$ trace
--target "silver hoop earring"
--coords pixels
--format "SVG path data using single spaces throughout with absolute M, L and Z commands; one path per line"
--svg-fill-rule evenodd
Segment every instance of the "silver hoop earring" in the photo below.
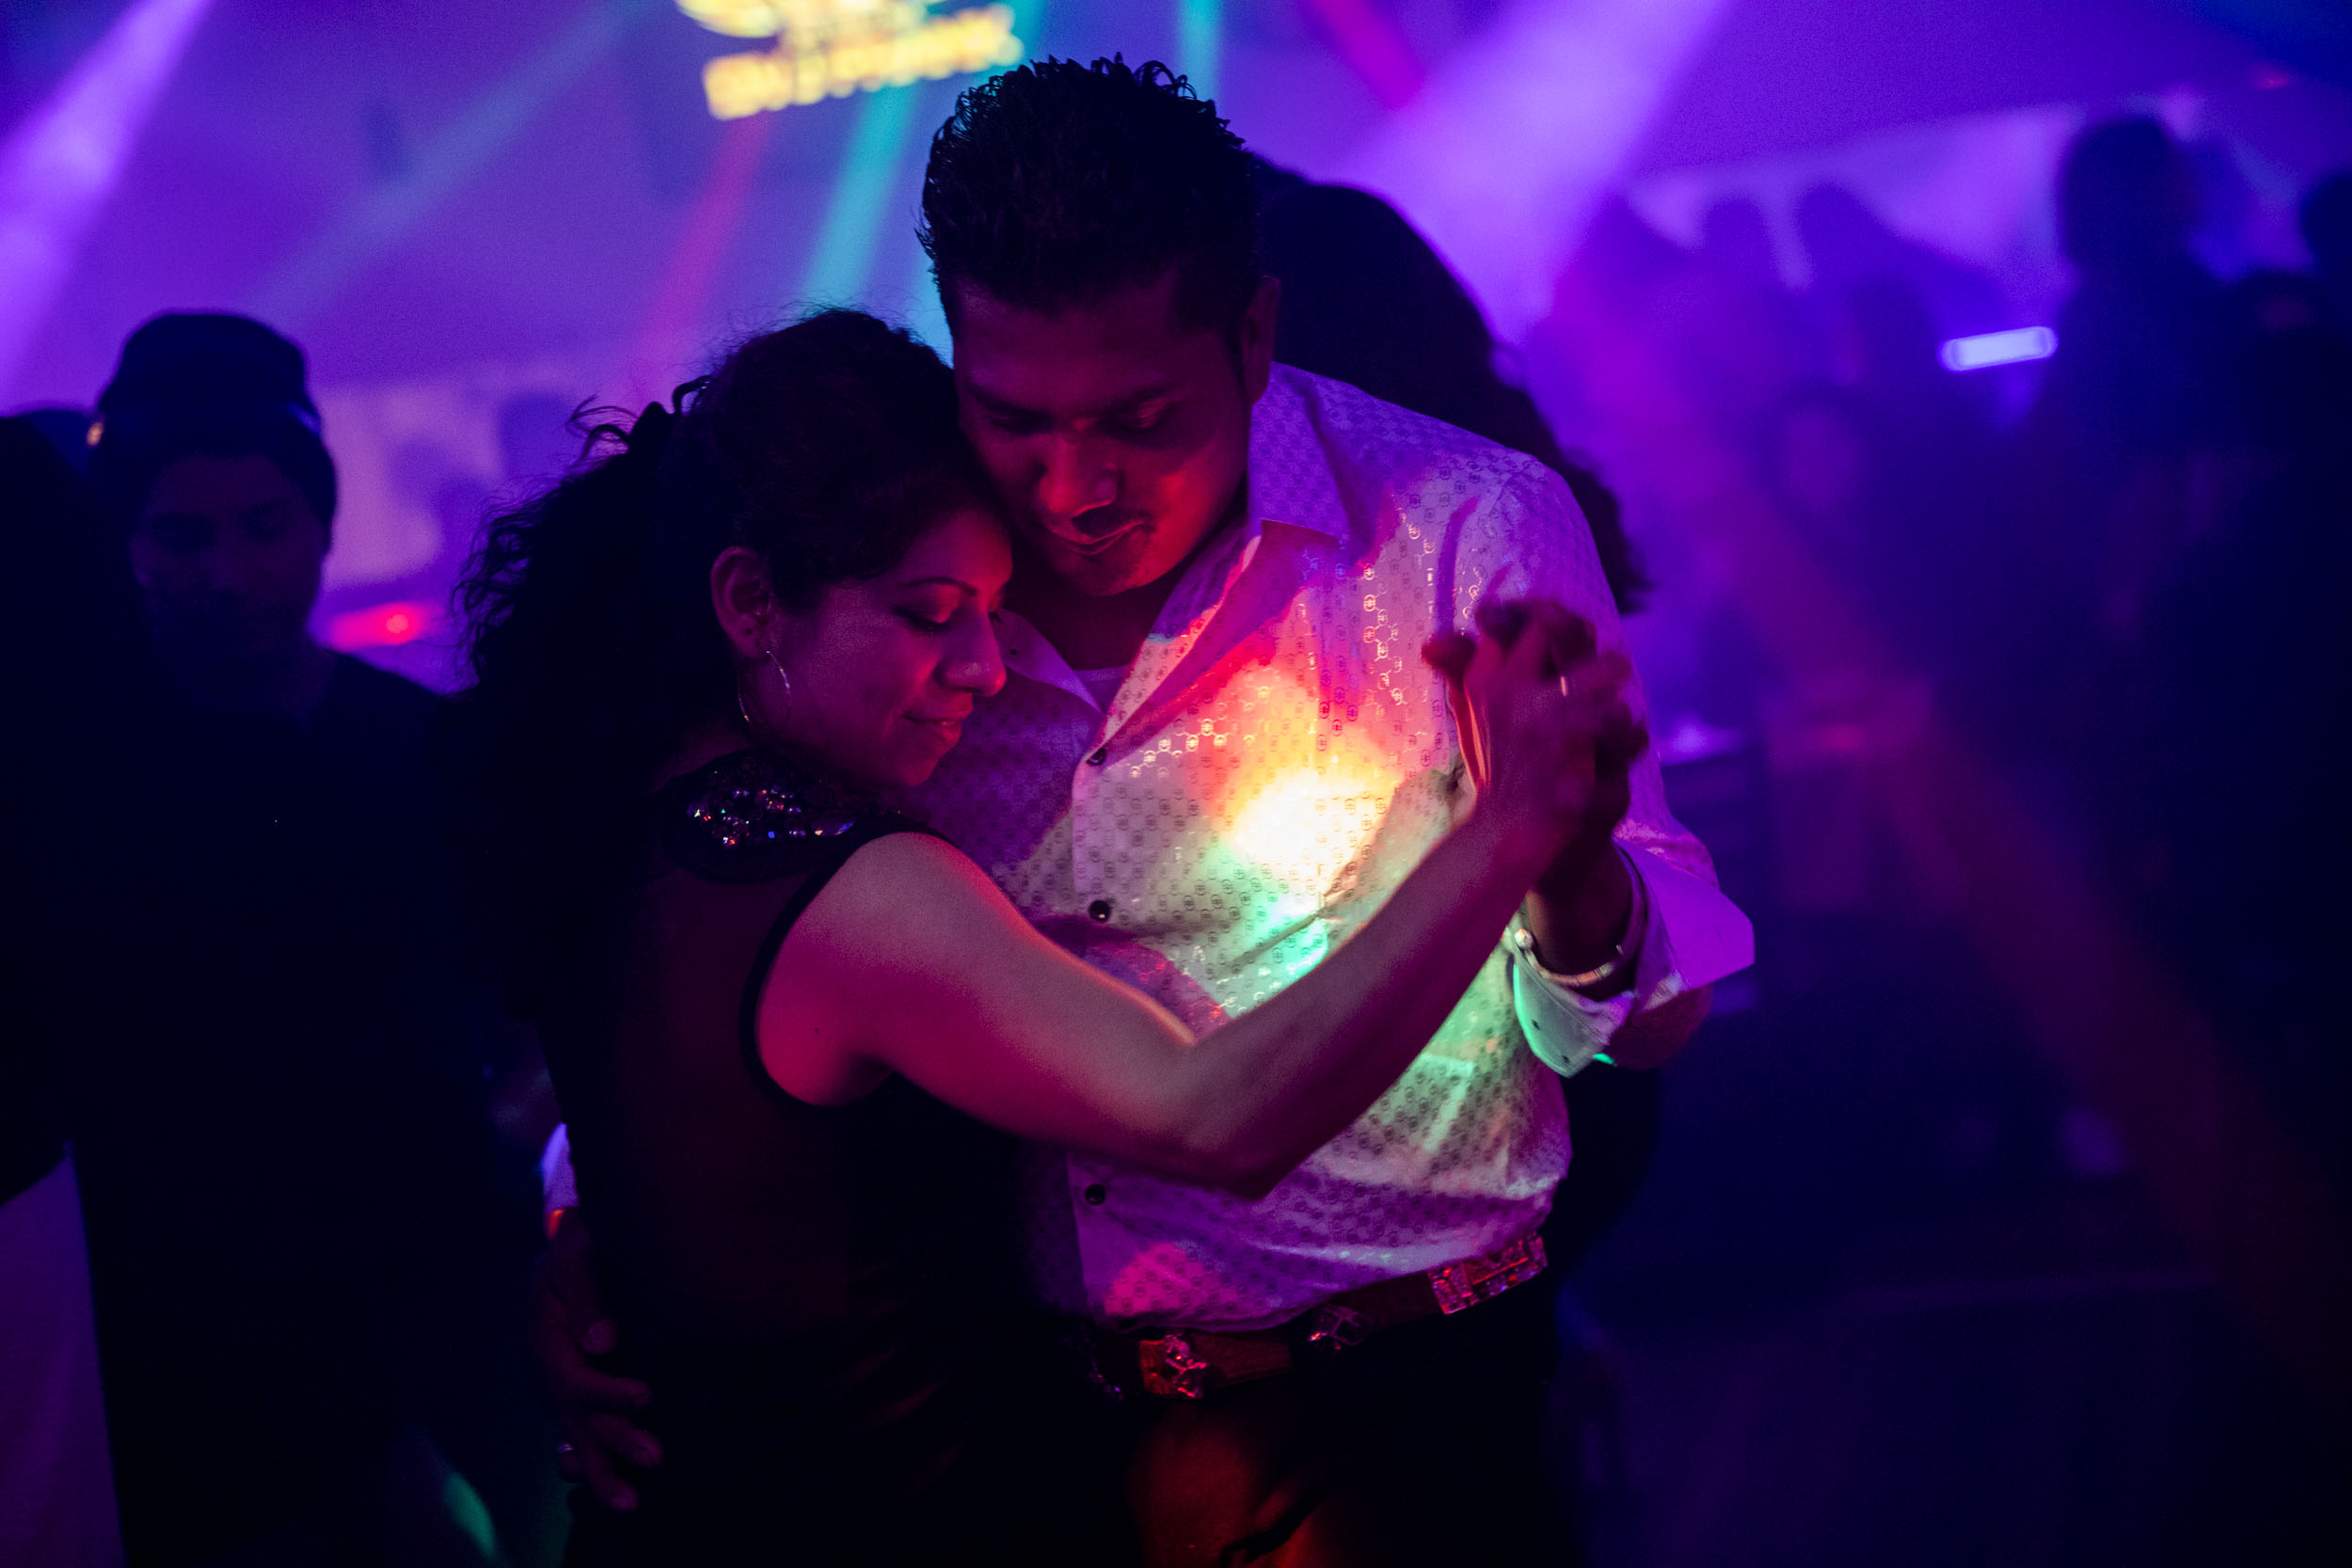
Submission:
M 783 716 L 775 729 L 780 732 L 784 723 L 788 722 L 792 706 L 792 682 L 777 653 L 771 648 L 766 652 L 783 688 Z M 755 740 L 758 740 L 758 725 L 749 711 L 742 682 L 739 679 L 737 687 L 738 710 L 747 735 Z
M 777 652 L 772 648 L 768 651 L 768 657 L 778 676 L 783 691 L 783 719 L 779 723 L 788 722 L 793 706 L 793 689 L 791 679 Z

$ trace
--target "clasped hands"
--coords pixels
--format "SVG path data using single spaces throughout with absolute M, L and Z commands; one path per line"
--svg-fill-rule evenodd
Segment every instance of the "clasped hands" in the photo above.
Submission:
M 1425 645 L 1422 657 L 1444 678 L 1470 780 L 1481 797 L 1531 784 L 1509 776 L 1515 766 L 1545 768 L 1546 804 L 1568 824 L 1569 837 L 1535 888 L 1538 903 L 1584 900 L 1615 864 L 1612 835 L 1629 809 L 1629 768 L 1649 743 L 1627 699 L 1633 668 L 1624 653 L 1600 648 L 1594 625 L 1550 599 L 1484 601 L 1473 614 L 1481 635 L 1443 633 Z M 1545 744 L 1530 747 L 1498 746 L 1499 727 L 1542 724 Z M 1549 689 L 1537 694 L 1506 675 L 1533 668 Z M 1520 711 L 1540 695 L 1538 713 Z

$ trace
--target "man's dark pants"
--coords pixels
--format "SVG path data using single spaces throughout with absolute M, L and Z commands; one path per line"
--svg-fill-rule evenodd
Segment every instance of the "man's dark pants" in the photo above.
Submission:
M 1578 1560 L 1560 1504 L 1540 1463 L 1540 1425 L 1555 1351 L 1551 1290 L 1531 1284 L 1456 1314 L 1400 1325 L 1341 1352 L 1309 1352 L 1295 1371 L 1215 1391 L 1197 1401 L 1132 1400 L 1114 1415 L 1128 1435 L 1126 1490 L 1149 1568 L 1370 1568 L 1449 1561 L 1558 1566 Z

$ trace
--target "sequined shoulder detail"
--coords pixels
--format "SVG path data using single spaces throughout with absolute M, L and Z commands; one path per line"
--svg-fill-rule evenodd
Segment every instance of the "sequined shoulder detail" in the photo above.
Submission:
M 813 779 L 771 753 L 749 750 L 732 753 L 666 784 L 656 800 L 657 829 L 662 847 L 681 867 L 707 880 L 734 883 L 764 881 L 807 869 L 822 860 L 836 841 L 850 834 L 861 823 L 882 816 L 871 803 Z

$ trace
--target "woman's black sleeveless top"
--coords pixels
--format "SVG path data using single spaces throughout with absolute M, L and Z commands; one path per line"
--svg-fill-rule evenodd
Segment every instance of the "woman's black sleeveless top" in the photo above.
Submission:
M 543 1025 L 606 1299 L 622 1329 L 621 1369 L 655 1390 L 646 1422 L 665 1450 L 633 1516 L 610 1514 L 581 1494 L 575 1560 L 727 1563 L 952 1560 L 998 1533 L 997 1515 L 1020 1503 L 999 1467 L 1025 1443 L 1015 1429 L 1030 1375 L 1012 1348 L 1011 1143 L 894 1076 L 858 1101 L 830 1109 L 793 1100 L 763 1069 L 753 1032 L 763 984 L 791 924 L 858 847 L 914 825 L 833 796 L 764 753 L 743 752 L 673 782 L 657 798 L 646 875 Z

